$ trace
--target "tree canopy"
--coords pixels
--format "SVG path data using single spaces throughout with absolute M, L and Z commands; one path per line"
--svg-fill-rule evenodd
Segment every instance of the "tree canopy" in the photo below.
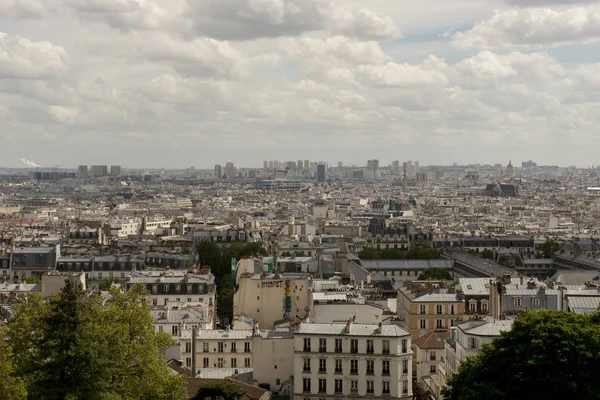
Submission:
M 21 378 L 15 375 L 15 368 L 13 364 L 13 353 L 4 331 L 0 328 L 0 399 L 7 400 L 23 400 L 27 398 L 27 393 L 25 383 Z
M 444 269 L 439 268 L 435 268 L 431 267 L 433 268 L 428 268 L 424 269 L 422 273 L 419 275 L 418 280 L 436 280 L 434 281 L 451 280 L 452 278 L 450 272 Z
M 21 277 L 20 280 L 26 283 L 33 284 L 41 284 L 42 282 L 40 278 L 36 276 L 23 276 L 25 277 Z
M 202 400 L 209 399 L 213 400 L 221 397 L 226 400 L 239 400 L 246 392 L 241 387 L 232 382 L 225 380 L 212 380 L 210 381 L 203 381 L 198 392 L 191 400 Z
M 545 242 L 542 246 L 543 256 L 545 258 L 552 258 L 553 253 L 560 249 L 560 247 L 559 243 L 554 240 L 550 238 L 547 238 Z
M 28 399 L 53 400 L 105 400 L 135 400 L 152 399 L 179 400 L 185 396 L 185 377 L 171 374 L 164 357 L 167 347 L 174 343 L 168 334 L 154 332 L 151 314 L 145 302 L 146 290 L 140 285 L 123 294 L 113 288 L 110 299 L 106 299 L 97 294 L 86 293 L 68 279 L 62 292 L 45 301 L 39 293 L 30 294 L 27 302 L 18 307 L 16 317 L 7 324 L 6 331 L 9 350 L 13 353 L 14 377 L 24 381 Z
M 600 326 L 596 315 L 582 315 L 563 311 L 542 310 L 538 311 L 523 311 L 515 322 L 511 331 L 505 332 L 490 345 L 484 345 L 478 354 L 461 363 L 457 373 L 450 378 L 443 394 L 452 400 L 468 400 L 489 399 L 494 400 L 557 399 L 600 399 L 597 381 L 600 374 Z

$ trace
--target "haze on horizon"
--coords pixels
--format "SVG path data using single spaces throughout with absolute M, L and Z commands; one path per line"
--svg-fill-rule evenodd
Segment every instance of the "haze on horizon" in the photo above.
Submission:
M 360 165 L 372 158 L 383 160 L 419 160 L 421 164 L 502 163 L 533 160 L 539 164 L 596 166 L 600 105 L 600 28 L 593 22 L 600 17 L 599 1 L 519 0 L 456 0 L 451 2 L 396 0 L 216 0 L 0 0 L 0 166 L 26 167 L 21 158 L 40 165 L 117 164 L 129 167 L 206 168 L 232 160 L 239 166 L 261 166 L 263 160 L 309 159 Z

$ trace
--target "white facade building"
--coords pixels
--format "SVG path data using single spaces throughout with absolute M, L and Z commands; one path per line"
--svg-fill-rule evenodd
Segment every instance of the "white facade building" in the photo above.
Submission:
M 349 396 L 361 398 L 389 398 L 412 399 L 412 357 L 410 333 L 396 324 L 356 324 L 352 319 L 345 323 L 301 323 L 295 334 L 294 367 L 294 397 L 300 400 L 317 399 L 345 399 Z

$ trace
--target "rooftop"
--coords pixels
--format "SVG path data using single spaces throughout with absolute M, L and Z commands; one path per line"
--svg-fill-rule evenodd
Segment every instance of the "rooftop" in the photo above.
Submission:
M 301 323 L 296 332 L 296 334 L 317 334 L 352 336 L 371 336 L 394 337 L 399 337 L 408 336 L 411 334 L 396 324 L 382 324 L 380 333 L 378 324 L 365 324 L 351 323 L 350 332 L 347 331 L 347 323 Z

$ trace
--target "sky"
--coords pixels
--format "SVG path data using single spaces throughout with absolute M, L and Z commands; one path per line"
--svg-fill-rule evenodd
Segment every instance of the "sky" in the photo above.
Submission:
M 531 159 L 539 164 L 590 166 L 600 164 L 600 1 L 534 0 L 13 0 L 0 0 L 0 167 L 25 167 L 24 158 L 43 166 L 68 166 L 115 163 L 129 168 L 208 168 L 231 160 L 238 166 L 262 166 L 262 160 L 305 160 L 362 165 L 369 159 L 379 159 L 382 166 L 394 160 L 418 160 L 422 165 L 523 162 Z

